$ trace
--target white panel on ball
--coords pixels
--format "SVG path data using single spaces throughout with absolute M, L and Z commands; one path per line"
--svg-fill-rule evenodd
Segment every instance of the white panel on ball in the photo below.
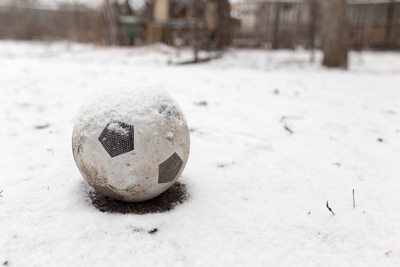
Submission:
M 162 90 L 148 89 L 131 89 L 126 86 L 95 97 L 87 102 L 79 111 L 75 122 L 72 140 L 74 158 L 77 166 L 86 181 L 99 192 L 111 198 L 129 202 L 144 201 L 153 198 L 167 190 L 180 176 L 187 162 L 190 148 L 190 139 L 188 126 L 183 113 L 178 105 L 168 93 Z

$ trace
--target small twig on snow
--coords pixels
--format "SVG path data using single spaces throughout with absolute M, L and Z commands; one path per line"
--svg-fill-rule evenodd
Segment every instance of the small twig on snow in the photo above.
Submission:
M 287 126 L 286 122 L 284 125 L 284 129 L 291 133 L 291 134 L 295 133 Z
M 49 127 L 51 125 L 47 123 L 48 124 L 40 125 L 35 126 L 35 129 L 45 129 Z
M 354 190 L 354 188 L 352 192 L 353 194 L 353 209 L 355 209 L 355 201 Z
M 335 215 L 331 208 L 329 207 L 328 200 L 326 203 L 326 206 L 330 212 L 334 215 Z
M 3 197 L 1 194 L 4 190 L 1 190 L 0 192 L 0 197 Z
M 391 252 L 392 254 L 392 251 L 391 251 L 389 251 L 384 254 L 388 256 Z

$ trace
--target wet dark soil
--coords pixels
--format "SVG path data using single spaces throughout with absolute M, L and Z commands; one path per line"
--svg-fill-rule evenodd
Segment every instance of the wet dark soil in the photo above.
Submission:
M 96 191 L 90 191 L 89 196 L 93 204 L 99 211 L 104 212 L 112 213 L 131 214 L 136 214 L 159 213 L 171 210 L 176 206 L 182 203 L 188 199 L 188 194 L 185 185 L 181 183 L 177 182 L 173 185 L 166 191 L 160 195 L 152 199 L 142 202 L 124 202 L 112 199 L 107 197 Z

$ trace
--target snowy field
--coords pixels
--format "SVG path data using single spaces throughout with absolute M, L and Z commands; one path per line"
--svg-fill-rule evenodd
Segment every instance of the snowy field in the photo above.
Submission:
M 304 51 L 280 51 L 232 50 L 221 59 L 198 65 L 168 65 L 167 60 L 175 60 L 173 49 L 160 45 L 131 49 L 103 48 L 65 43 L 49 44 L 2 41 L 0 46 L 0 145 L 2 153 L 0 164 L 0 219 L 0 265 L 15 266 L 303 266 L 400 266 L 400 53 L 374 52 L 350 53 L 350 70 L 329 70 L 309 62 L 309 54 Z M 132 87 L 143 82 L 151 83 L 170 92 L 184 110 L 191 132 L 191 152 L 188 163 L 179 181 L 187 186 L 190 198 L 169 212 L 143 215 L 103 213 L 93 207 L 88 196 L 89 187 L 81 176 L 74 162 L 71 149 L 71 137 L 75 114 L 85 99 L 97 94 L 100 89 L 130 79 Z M 326 208 L 326 200 L 333 211 L 335 216 Z M 352 194 L 355 189 L 355 210 Z M 149 234 L 156 227 L 158 232 Z M 322 54 L 316 54 L 318 62 Z

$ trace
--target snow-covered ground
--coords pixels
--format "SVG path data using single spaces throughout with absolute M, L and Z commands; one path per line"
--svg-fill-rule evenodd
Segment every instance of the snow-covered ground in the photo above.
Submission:
M 17 266 L 293 266 L 400 266 L 400 54 L 371 52 L 350 53 L 350 70 L 327 70 L 318 65 L 322 54 L 316 53 L 317 63 L 310 64 L 307 51 L 282 51 L 232 50 L 221 59 L 197 65 L 168 65 L 166 61 L 175 59 L 171 49 L 160 45 L 134 49 L 97 47 L 63 43 L 49 44 L 2 41 L 0 45 L 0 144 L 2 154 L 0 162 L 0 206 L 0 265 Z M 71 139 L 74 117 L 83 100 L 128 79 L 133 86 L 146 82 L 167 90 L 173 95 L 185 113 L 191 132 L 191 152 L 188 163 L 179 181 L 185 184 L 190 194 L 189 199 L 168 212 L 143 215 L 102 213 L 92 206 L 87 194 L 89 188 L 76 168 L 71 151 Z M 353 209 L 352 189 L 355 193 L 356 208 Z M 325 207 L 327 200 L 335 215 Z M 155 234 L 147 234 L 153 228 L 159 229 Z

